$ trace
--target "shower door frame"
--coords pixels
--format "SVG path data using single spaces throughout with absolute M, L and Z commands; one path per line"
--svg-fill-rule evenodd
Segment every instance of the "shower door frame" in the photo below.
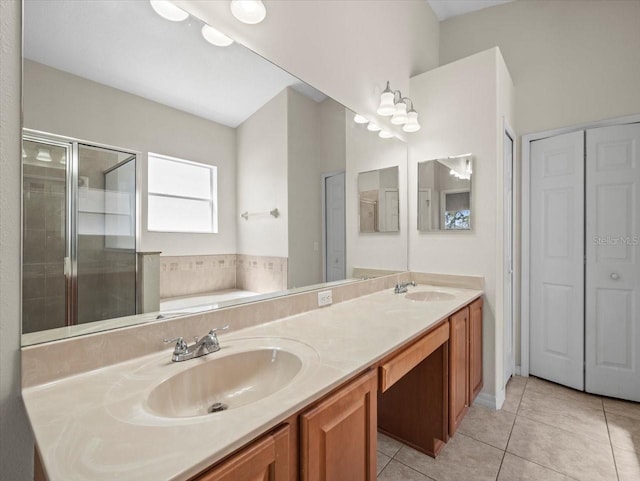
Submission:
M 65 170 L 66 185 L 65 204 L 65 255 L 63 263 L 66 291 L 65 326 L 78 325 L 78 228 L 78 199 L 79 193 L 78 180 L 79 146 L 83 145 L 124 153 L 135 157 L 135 227 L 134 231 L 135 279 L 135 316 L 140 312 L 140 275 L 137 256 L 140 247 L 141 227 L 141 187 L 138 181 L 141 177 L 141 166 L 138 160 L 142 158 L 142 153 L 128 148 L 124 148 L 31 129 L 22 128 L 22 139 L 30 141 L 53 145 L 65 148 L 67 159 Z M 24 169 L 21 161 L 21 171 L 22 191 L 24 188 Z M 130 158 L 115 164 L 114 168 L 131 160 Z M 24 219 L 21 219 L 21 231 L 23 228 Z

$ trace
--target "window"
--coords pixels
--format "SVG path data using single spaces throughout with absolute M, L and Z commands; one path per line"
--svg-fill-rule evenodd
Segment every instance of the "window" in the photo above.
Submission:
M 205 164 L 149 153 L 148 158 L 148 209 L 147 227 L 149 231 L 170 232 L 213 233 L 218 232 L 217 219 L 217 167 Z

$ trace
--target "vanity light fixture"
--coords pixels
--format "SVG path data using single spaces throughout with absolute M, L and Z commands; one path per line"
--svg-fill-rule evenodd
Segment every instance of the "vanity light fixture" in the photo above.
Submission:
M 205 23 L 202 28 L 201 33 L 205 40 L 213 45 L 221 47 L 225 47 L 230 45 L 233 43 L 233 39 L 211 26 Z
M 169 0 L 150 0 L 150 3 L 155 12 L 164 18 L 171 21 L 178 22 L 185 20 L 189 17 L 189 14 L 180 8 L 175 5 Z
M 42 148 L 38 148 L 38 152 L 36 156 L 36 159 L 40 161 L 47 162 L 52 162 L 52 159 L 49 150 Z
M 230 8 L 233 15 L 240 21 L 247 24 L 257 24 L 263 21 L 266 16 L 266 8 L 261 0 L 231 0 Z
M 378 114 L 384 116 L 392 116 L 391 123 L 395 125 L 403 125 L 403 131 L 411 133 L 418 131 L 421 127 L 418 121 L 418 113 L 414 108 L 412 100 L 407 97 L 403 97 L 399 90 L 392 90 L 388 80 L 387 85 L 380 98 L 380 104 L 377 110 Z M 408 111 L 407 103 L 411 104 Z
M 395 137 L 394 136 L 394 134 L 386 130 L 380 130 L 378 134 L 379 137 L 383 139 L 387 139 Z
M 354 122 L 358 124 L 365 124 L 369 122 L 365 117 L 359 114 L 355 114 L 354 117 Z
M 372 122 L 370 122 L 367 127 L 367 130 L 374 132 L 382 131 L 381 130 L 381 129 L 376 123 Z

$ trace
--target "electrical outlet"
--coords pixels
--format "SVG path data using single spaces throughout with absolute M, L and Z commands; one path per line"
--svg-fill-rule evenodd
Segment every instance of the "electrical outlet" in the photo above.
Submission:
M 320 307 L 327 306 L 332 304 L 332 292 L 333 291 L 329 290 L 327 291 L 323 291 L 318 293 L 318 306 Z

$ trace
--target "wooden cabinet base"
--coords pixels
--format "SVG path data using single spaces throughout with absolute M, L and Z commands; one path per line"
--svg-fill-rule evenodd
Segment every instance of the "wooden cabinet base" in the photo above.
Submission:
M 405 375 L 386 391 L 378 394 L 378 429 L 383 433 L 433 457 L 437 456 L 447 440 L 448 426 L 448 344 L 446 342 Z

